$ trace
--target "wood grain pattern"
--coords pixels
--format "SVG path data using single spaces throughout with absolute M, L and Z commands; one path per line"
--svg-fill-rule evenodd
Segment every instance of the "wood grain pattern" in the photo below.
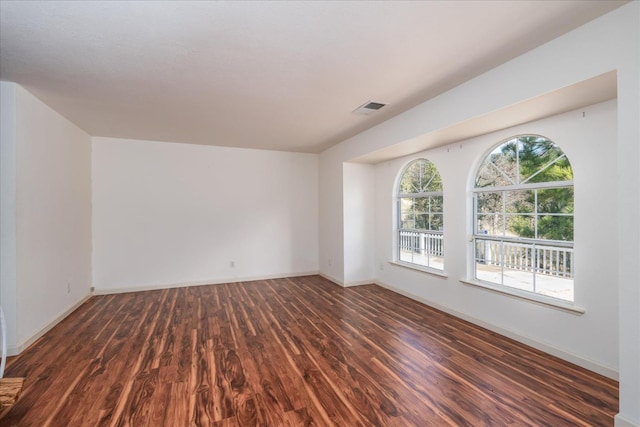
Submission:
M 0 418 L 2 418 L 15 403 L 18 399 L 22 390 L 24 382 L 24 378 L 9 378 L 5 377 L 0 379 Z
M 204 286 L 93 297 L 23 353 L 9 361 L 6 375 L 26 377 L 22 396 L 2 420 L 2 426 L 344 426 L 542 426 L 611 426 L 618 407 L 618 383 L 374 285 L 342 288 L 316 275 L 286 279 Z

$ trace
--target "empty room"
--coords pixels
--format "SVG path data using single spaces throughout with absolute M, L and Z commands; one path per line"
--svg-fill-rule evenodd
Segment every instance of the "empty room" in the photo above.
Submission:
M 0 0 L 0 308 L 2 357 L 0 365 L 0 426 L 597 426 L 640 427 L 640 1 L 578 1 L 24 1 Z

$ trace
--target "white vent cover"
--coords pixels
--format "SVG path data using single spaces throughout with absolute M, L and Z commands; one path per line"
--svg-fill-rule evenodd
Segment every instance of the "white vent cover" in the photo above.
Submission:
M 353 113 L 363 115 L 370 115 L 378 111 L 387 105 L 384 103 L 373 101 L 368 101 L 353 111 Z

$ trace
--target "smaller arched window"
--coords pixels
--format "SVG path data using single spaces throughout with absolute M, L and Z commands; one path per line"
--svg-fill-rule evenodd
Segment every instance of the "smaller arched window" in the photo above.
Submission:
M 547 138 L 537 135 L 525 135 L 512 138 L 501 144 L 488 153 L 477 172 L 473 191 L 474 197 L 474 278 L 481 281 L 573 302 L 574 294 L 573 280 L 574 272 L 573 243 L 574 225 L 574 199 L 573 170 L 567 157 L 559 146 Z
M 433 163 L 425 159 L 419 159 L 413 161 L 404 169 L 400 178 L 397 194 L 397 217 L 398 221 L 397 250 L 397 260 L 418 266 L 442 270 L 444 265 L 443 219 L 443 186 L 440 174 Z

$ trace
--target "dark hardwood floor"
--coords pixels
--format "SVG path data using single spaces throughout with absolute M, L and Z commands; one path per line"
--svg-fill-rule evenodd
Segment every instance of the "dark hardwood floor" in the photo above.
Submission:
M 618 383 L 374 285 L 343 289 L 319 276 L 205 286 L 93 297 L 18 357 L 11 359 L 5 376 L 26 376 L 23 394 L 0 423 L 4 427 L 14 426 L 293 426 L 300 425 L 377 426 L 506 426 L 611 426 L 618 407 Z

